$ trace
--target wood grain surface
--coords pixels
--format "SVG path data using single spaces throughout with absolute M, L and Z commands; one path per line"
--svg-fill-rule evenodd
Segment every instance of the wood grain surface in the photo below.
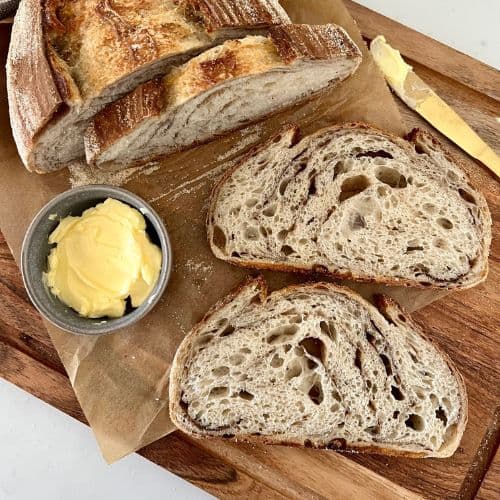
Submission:
M 460 448 L 452 458 L 419 460 L 356 455 L 343 455 L 321 451 L 231 444 L 218 441 L 196 441 L 179 433 L 175 433 L 143 449 L 140 454 L 220 498 L 405 498 L 474 498 L 489 499 L 500 498 L 500 459 L 498 449 L 500 437 L 500 358 L 498 337 L 500 330 L 500 240 L 498 236 L 500 224 L 500 187 L 489 172 L 450 146 L 464 160 L 466 170 L 487 198 L 494 221 L 490 274 L 486 283 L 472 290 L 456 293 L 418 312 L 415 317 L 457 364 L 466 381 L 470 407 L 469 422 Z M 500 132 L 496 117 L 500 116 L 500 74 L 493 69 L 348 0 L 348 6 L 367 39 L 381 32 L 408 58 L 418 74 L 461 114 L 478 133 L 498 151 L 500 147 Z M 82 422 L 85 420 L 62 366 L 37 313 L 29 303 L 18 269 L 4 240 L 0 234 L 0 372 L 1 376 Z M 416 126 L 431 129 L 412 112 L 400 104 L 408 129 Z

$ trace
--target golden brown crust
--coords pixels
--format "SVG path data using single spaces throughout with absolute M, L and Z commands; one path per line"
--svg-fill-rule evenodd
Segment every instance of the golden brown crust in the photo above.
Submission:
M 258 270 L 269 270 L 314 275 L 320 274 L 334 279 L 347 280 L 393 286 L 401 286 L 425 289 L 444 289 L 448 290 L 457 289 L 463 290 L 474 287 L 486 280 L 488 273 L 488 256 L 491 237 L 489 228 L 491 224 L 491 218 L 487 204 L 482 194 L 469 183 L 474 192 L 479 194 L 478 201 L 485 230 L 485 240 L 482 246 L 484 265 L 481 273 L 476 280 L 463 284 L 459 282 L 459 277 L 456 282 L 433 282 L 411 280 L 400 278 L 386 278 L 379 276 L 372 277 L 352 272 L 332 271 L 317 265 L 313 270 L 308 266 L 304 266 L 266 261 L 245 261 L 240 258 L 220 257 L 213 244 L 212 237 L 212 221 L 218 195 L 226 181 L 251 157 L 270 146 L 281 134 L 290 133 L 292 138 L 289 148 L 295 145 L 300 134 L 299 127 L 292 124 L 262 144 L 257 146 L 244 155 L 241 160 L 228 170 L 217 182 L 212 191 L 207 218 L 207 233 L 209 244 L 217 257 L 235 266 Z M 373 125 L 361 122 L 351 122 L 332 125 L 316 132 L 311 136 L 320 135 L 326 132 L 334 133 L 338 131 L 356 130 L 358 132 L 370 134 L 375 133 L 384 137 L 410 153 L 414 153 L 417 146 L 424 137 L 432 141 L 435 148 L 440 150 L 453 163 L 459 166 L 462 172 L 468 177 L 463 169 L 462 163 L 444 148 L 441 143 L 429 133 L 416 129 L 411 132 L 406 140 L 396 136 Z
M 20 155 L 27 167 L 32 169 L 30 154 L 38 133 L 59 111 L 64 104 L 64 100 L 59 91 L 58 86 L 53 76 L 51 66 L 45 52 L 45 42 L 42 27 L 42 9 L 40 0 L 24 0 L 20 6 L 14 22 L 7 64 L 7 86 L 8 90 L 11 124 Z
M 246 28 L 250 27 L 255 28 L 276 25 L 288 22 L 280 10 L 276 7 L 275 3 L 264 0 L 247 0 L 244 2 L 236 2 L 233 0 L 178 0 L 178 4 L 184 7 L 190 16 L 200 21 L 209 32 L 227 28 Z
M 286 64 L 290 64 L 297 60 L 330 60 L 341 57 L 353 58 L 361 57 L 361 53 L 359 49 L 356 45 L 342 28 L 332 24 L 311 26 L 312 25 L 288 25 L 271 27 L 269 31 L 271 38 L 276 46 L 281 57 Z
M 461 396 L 462 404 L 454 441 L 438 451 L 413 451 L 400 448 L 389 448 L 384 445 L 352 443 L 340 438 L 321 445 L 308 440 L 303 441 L 258 435 L 234 435 L 226 434 L 218 435 L 202 434 L 207 431 L 188 418 L 190 425 L 186 426 L 182 417 L 188 415 L 181 403 L 182 393 L 180 383 L 189 369 L 188 358 L 197 336 L 212 316 L 216 314 L 237 297 L 245 288 L 255 286 L 259 292 L 261 302 L 265 302 L 269 297 L 267 284 L 261 275 L 253 278 L 249 278 L 232 290 L 229 294 L 214 305 L 203 318 L 187 335 L 176 353 L 170 373 L 169 394 L 169 407 L 170 417 L 175 426 L 184 432 L 198 439 L 223 439 L 235 442 L 245 442 L 253 444 L 283 445 L 295 447 L 305 447 L 355 453 L 370 453 L 411 458 L 422 458 L 431 457 L 444 458 L 452 455 L 458 446 L 466 427 L 468 415 L 468 402 L 466 388 L 463 378 L 447 354 L 423 333 L 423 329 L 391 298 L 381 295 L 375 296 L 375 305 L 371 304 L 349 288 L 325 282 L 290 285 L 271 294 L 285 296 L 300 290 L 319 289 L 343 294 L 362 303 L 370 311 L 378 310 L 389 322 L 410 325 L 422 338 L 431 343 L 443 358 L 456 378 Z

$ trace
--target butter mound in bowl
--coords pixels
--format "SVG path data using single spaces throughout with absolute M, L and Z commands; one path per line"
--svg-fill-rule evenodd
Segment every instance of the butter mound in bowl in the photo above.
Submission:
M 162 295 L 168 281 L 171 267 L 171 250 L 167 232 L 162 221 L 150 206 L 133 194 L 125 190 L 108 186 L 89 186 L 68 191 L 60 195 L 46 205 L 35 218 L 27 231 L 23 245 L 21 263 L 24 282 L 31 300 L 45 318 L 57 326 L 72 333 L 94 335 L 112 332 L 133 324 L 150 311 Z

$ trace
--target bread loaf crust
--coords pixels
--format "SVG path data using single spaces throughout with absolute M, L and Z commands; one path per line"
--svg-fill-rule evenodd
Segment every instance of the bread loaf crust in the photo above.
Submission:
M 298 142 L 301 135 L 299 127 L 295 125 L 285 126 L 282 132 L 248 152 L 240 161 L 226 172 L 213 188 L 210 204 L 207 216 L 207 234 L 209 243 L 215 255 L 232 264 L 241 267 L 259 270 L 269 270 L 299 273 L 309 275 L 325 275 L 334 279 L 349 280 L 395 286 L 404 286 L 425 289 L 431 288 L 438 289 L 466 289 L 471 288 L 485 281 L 488 274 L 488 258 L 491 241 L 491 215 L 484 196 L 474 187 L 464 169 L 463 163 L 453 155 L 436 139 L 429 133 L 419 129 L 415 129 L 409 133 L 405 140 L 372 125 L 361 122 L 352 122 L 335 125 L 315 132 L 313 136 L 320 135 L 328 131 L 333 132 L 347 130 L 355 130 L 361 133 L 375 133 L 388 139 L 409 153 L 414 153 L 416 147 L 422 148 L 422 145 L 430 145 L 437 152 L 444 155 L 448 160 L 458 166 L 465 176 L 470 187 L 476 194 L 476 201 L 479 209 L 480 219 L 483 231 L 480 254 L 478 258 L 482 265 L 481 273 L 473 280 L 464 283 L 460 283 L 461 276 L 457 278 L 456 282 L 428 282 L 424 284 L 419 281 L 409 279 L 378 276 L 369 276 L 352 271 L 348 272 L 332 271 L 319 266 L 312 269 L 308 266 L 292 265 L 270 261 L 245 260 L 241 258 L 223 257 L 213 243 L 214 230 L 213 221 L 219 194 L 226 182 L 243 164 L 257 153 L 264 150 L 281 136 L 287 136 L 288 147 L 292 147 Z
M 43 22 L 42 2 L 38 0 L 23 0 L 20 5 L 14 21 L 7 63 L 7 86 L 9 97 L 9 108 L 12 128 L 20 156 L 27 166 L 30 162 L 30 152 L 34 145 L 36 136 L 57 113 L 64 106 L 65 102 L 53 73 L 52 66 L 46 55 Z M 32 78 L 35 73 L 37 78 Z
M 40 143 L 40 138 L 52 127 L 56 127 L 64 114 L 73 109 L 77 120 L 79 108 L 96 99 L 95 106 L 101 106 L 101 99 L 123 84 L 128 77 L 139 78 L 143 67 L 159 65 L 156 74 L 172 60 L 185 60 L 191 55 L 217 43 L 217 39 L 236 37 L 239 30 L 254 30 L 290 21 L 288 16 L 276 0 L 251 0 L 252 9 L 245 8 L 245 0 L 206 0 L 202 2 L 191 0 L 178 0 L 173 23 L 161 23 L 162 33 L 148 31 L 128 22 L 127 15 L 135 11 L 128 6 L 122 7 L 117 0 L 22 0 L 14 23 L 7 65 L 7 83 L 12 130 L 21 157 L 27 169 L 41 173 L 61 168 L 67 165 L 42 165 L 34 157 L 34 152 Z M 92 56 L 87 57 L 89 67 L 74 75 L 67 62 L 75 62 L 81 41 L 81 30 L 89 32 L 82 24 L 87 19 L 96 20 L 90 39 L 98 51 L 87 49 L 91 54 L 103 53 L 104 62 L 109 57 L 109 64 L 93 64 Z M 189 8 L 197 22 L 185 20 L 184 13 Z M 185 48 L 179 41 L 183 39 L 187 40 Z M 191 42 L 192 37 L 198 37 L 197 41 Z M 233 3 L 237 8 L 228 9 Z M 132 90 L 137 84 L 125 91 Z
M 340 293 L 362 303 L 371 312 L 379 312 L 391 322 L 403 321 L 411 326 L 421 337 L 434 346 L 457 380 L 462 404 L 460 409 L 456 431 L 450 443 L 436 452 L 414 451 L 381 445 L 351 443 L 343 439 L 335 439 L 323 446 L 310 442 L 304 442 L 259 435 L 229 435 L 225 434 L 215 435 L 208 434 L 191 419 L 182 405 L 182 392 L 181 383 L 188 371 L 189 355 L 197 338 L 211 318 L 247 289 L 254 287 L 261 302 L 265 302 L 269 295 L 266 281 L 260 276 L 247 279 L 212 307 L 184 339 L 176 354 L 170 373 L 169 392 L 169 408 L 171 421 L 182 431 L 198 439 L 224 439 L 235 442 L 246 442 L 256 444 L 281 445 L 296 447 L 306 447 L 356 453 L 375 453 L 390 456 L 398 456 L 410 458 L 425 458 L 429 457 L 442 458 L 451 456 L 457 449 L 467 424 L 468 416 L 468 401 L 465 383 L 462 376 L 448 355 L 444 352 L 423 332 L 421 327 L 397 304 L 391 299 L 382 295 L 376 296 L 374 305 L 367 302 L 349 288 L 324 282 L 309 283 L 298 285 L 292 285 L 272 293 L 273 296 L 285 297 L 294 291 L 328 290 L 335 293 Z

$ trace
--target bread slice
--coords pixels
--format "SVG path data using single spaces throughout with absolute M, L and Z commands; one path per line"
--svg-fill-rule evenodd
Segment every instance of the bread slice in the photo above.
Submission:
M 462 378 L 449 359 L 424 337 L 419 327 L 392 300 L 378 297 L 378 309 L 350 290 L 325 283 L 289 287 L 267 295 L 265 282 L 259 278 L 248 282 L 214 307 L 183 341 L 175 357 L 170 376 L 170 416 L 176 427 L 196 437 L 223 437 L 235 440 L 419 457 L 450 457 L 459 445 L 467 420 L 467 396 Z
M 214 254 L 219 258 L 241 266 L 299 272 L 319 272 L 342 278 L 396 285 L 450 289 L 471 287 L 485 280 L 488 269 L 488 255 L 491 238 L 491 218 L 484 196 L 472 187 L 459 165 L 431 135 L 415 130 L 407 141 L 365 124 L 354 123 L 331 126 L 299 141 L 297 127 L 290 128 L 247 156 L 240 164 L 226 174 L 214 190 L 208 217 L 208 238 Z
M 268 26 L 291 22 L 277 0 L 62 0 L 22 0 L 14 23 L 8 60 L 8 87 L 12 127 L 21 158 L 30 170 L 47 172 L 66 166 L 70 161 L 84 157 L 83 134 L 89 119 L 106 104 L 132 90 L 139 84 L 165 72 L 171 65 L 181 63 L 194 55 L 229 38 L 238 38 L 247 33 L 260 33 Z
M 333 25 L 310 26 L 306 25 L 287 25 L 270 28 L 268 37 L 250 36 L 240 40 L 226 42 L 199 55 L 163 78 L 145 83 L 130 94 L 104 108 L 94 119 L 85 136 L 87 162 L 106 167 L 121 167 L 148 161 L 196 143 L 203 143 L 220 134 L 233 130 L 290 106 L 350 76 L 361 62 L 361 52 L 343 29 Z

